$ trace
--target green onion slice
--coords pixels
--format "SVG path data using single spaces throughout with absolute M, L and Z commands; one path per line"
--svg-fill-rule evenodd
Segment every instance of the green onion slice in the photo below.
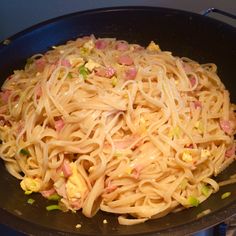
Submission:
M 57 194 L 53 194 L 49 196 L 48 199 L 51 200 L 56 201 L 60 199 L 61 197 Z
M 25 156 L 29 156 L 30 155 L 29 151 L 25 149 L 21 149 L 20 152 L 21 154 Z
M 189 202 L 190 206 L 195 206 L 196 208 L 199 204 L 199 201 L 196 197 L 192 196 L 191 195 L 188 199 L 188 204 Z
M 59 205 L 50 205 L 46 207 L 47 212 L 48 211 L 57 210 L 61 210 L 61 209 Z
M 89 73 L 88 69 L 83 65 L 84 66 L 80 66 L 79 69 L 79 73 L 84 77 L 82 78 L 86 79 Z
M 29 198 L 27 202 L 27 203 L 32 205 L 35 201 L 34 199 L 30 198 Z
M 201 189 L 201 193 L 205 196 L 207 197 L 208 195 L 209 197 L 210 189 L 207 185 L 203 185 Z
M 224 199 L 230 196 L 231 194 L 231 192 L 225 192 L 225 193 L 221 195 L 221 199 Z

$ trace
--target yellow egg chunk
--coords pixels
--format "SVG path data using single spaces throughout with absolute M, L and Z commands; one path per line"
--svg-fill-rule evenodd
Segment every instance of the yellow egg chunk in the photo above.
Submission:
M 41 180 L 37 178 L 33 179 L 35 178 L 27 177 L 23 177 L 25 178 L 21 181 L 20 185 L 23 190 L 26 191 L 38 192 L 40 189 L 42 184 L 42 180 Z
M 158 52 L 162 50 L 160 48 L 159 45 L 155 44 L 154 40 L 153 42 L 152 40 L 148 46 L 147 45 L 147 50 L 152 51 L 157 51 Z
M 76 199 L 76 198 L 78 199 L 82 197 L 86 192 L 88 189 L 87 185 L 85 181 L 81 175 L 80 175 L 78 171 L 75 163 L 70 163 L 71 168 L 72 170 L 72 174 L 68 179 L 66 185 L 66 190 L 67 196 L 69 200 Z
M 87 63 L 86 62 L 85 67 L 90 71 L 91 71 L 95 68 L 101 66 L 101 65 L 97 63 L 90 59 L 89 59 Z

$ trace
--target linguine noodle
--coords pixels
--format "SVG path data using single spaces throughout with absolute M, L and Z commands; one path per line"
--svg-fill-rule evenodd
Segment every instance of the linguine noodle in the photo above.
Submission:
M 169 51 L 161 51 L 158 45 L 152 41 L 146 48 L 111 38 L 97 39 L 93 36 L 81 38 L 56 47 L 44 54 L 36 54 L 28 60 L 24 70 L 16 70 L 5 82 L 2 87 L 0 113 L 0 154 L 10 174 L 21 180 L 21 187 L 26 193 L 39 192 L 48 199 L 54 194 L 59 195 L 59 205 L 62 210 L 81 210 L 85 216 L 91 217 L 99 210 L 118 214 L 119 223 L 127 225 L 140 223 L 152 218 L 162 217 L 170 212 L 198 205 L 219 189 L 219 184 L 213 178 L 233 162 L 235 158 L 235 106 L 230 103 L 229 94 L 218 77 L 216 65 L 210 63 L 201 65 L 191 59 L 175 57 Z M 231 178 L 228 183 L 236 182 Z

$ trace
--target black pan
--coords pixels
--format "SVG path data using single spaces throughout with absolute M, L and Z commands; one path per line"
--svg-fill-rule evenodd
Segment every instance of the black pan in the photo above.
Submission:
M 224 23 L 197 14 L 176 10 L 160 8 L 140 7 L 118 7 L 120 8 L 101 9 L 72 14 L 54 19 L 40 24 L 12 37 L 9 45 L 0 44 L 0 76 L 1 82 L 17 68 L 22 68 L 27 58 L 33 54 L 47 51 L 51 46 L 63 43 L 70 39 L 86 35 L 93 34 L 97 37 L 115 37 L 119 39 L 124 39 L 132 43 L 138 43 L 145 46 L 152 40 L 158 42 L 163 50 L 173 51 L 174 55 L 191 57 L 201 63 L 212 62 L 218 64 L 218 72 L 231 94 L 232 101 L 236 102 L 236 94 L 234 90 L 236 83 L 235 73 L 236 61 L 236 29 Z M 19 231 L 35 235 L 66 235 L 70 234 L 87 235 L 182 235 L 190 234 L 215 225 L 236 213 L 236 184 L 229 185 L 223 188 L 198 207 L 185 210 L 178 213 L 172 213 L 160 219 L 152 220 L 136 226 L 122 226 L 118 224 L 116 216 L 100 212 L 92 219 L 88 219 L 81 214 L 65 213 L 56 211 L 48 213 L 45 208 L 49 203 L 38 194 L 32 196 L 36 201 L 32 206 L 26 203 L 28 198 L 19 187 L 19 182 L 7 173 L 2 162 L 0 162 L 0 222 L 14 228 Z M 236 164 L 233 164 L 217 178 L 223 180 L 235 172 Z M 205 209 L 211 209 L 211 213 L 197 220 L 196 216 Z M 229 190 L 232 195 L 222 201 L 221 194 Z M 77 223 L 82 225 L 81 229 L 74 228 Z M 107 219 L 108 224 L 103 224 L 103 219 Z

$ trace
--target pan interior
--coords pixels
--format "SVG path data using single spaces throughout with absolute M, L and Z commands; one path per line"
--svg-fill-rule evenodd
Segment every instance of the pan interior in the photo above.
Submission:
M 0 78 L 2 84 L 7 75 L 12 73 L 13 69 L 22 68 L 27 58 L 33 54 L 47 51 L 51 46 L 61 44 L 67 41 L 81 36 L 93 34 L 97 37 L 114 37 L 145 46 L 152 40 L 158 43 L 163 50 L 172 51 L 174 55 L 189 57 L 201 63 L 214 62 L 218 67 L 218 73 L 231 94 L 231 100 L 236 103 L 236 95 L 233 90 L 235 86 L 234 73 L 236 50 L 235 44 L 236 40 L 236 33 L 235 29 L 223 23 L 195 14 L 170 9 L 139 7 L 104 9 L 69 15 L 52 20 L 32 28 L 11 38 L 11 43 L 0 47 Z M 30 233 L 48 235 L 75 233 L 83 235 L 144 235 L 155 233 L 181 235 L 194 232 L 218 223 L 227 217 L 232 216 L 236 210 L 236 202 L 233 197 L 236 193 L 236 184 L 225 186 L 198 207 L 189 209 L 176 213 L 172 213 L 160 219 L 152 220 L 142 224 L 133 226 L 122 226 L 118 224 L 116 216 L 101 212 L 91 219 L 86 218 L 82 214 L 64 213 L 58 211 L 48 212 L 44 209 L 50 203 L 38 194 L 34 194 L 30 197 L 35 199 L 35 204 L 31 205 L 27 204 L 28 198 L 19 187 L 19 182 L 7 173 L 2 161 L 0 167 L 0 184 L 2 191 L 0 195 L 0 211 L 3 217 L 0 222 L 7 224 L 23 232 Z M 216 178 L 223 180 L 235 173 L 235 163 Z M 211 214 L 196 221 L 196 216 L 205 209 L 211 209 Z M 229 198 L 222 200 L 220 195 L 229 190 L 232 194 Z M 79 230 L 75 228 L 76 224 L 83 225 Z M 108 224 L 103 224 L 104 219 L 108 220 Z

